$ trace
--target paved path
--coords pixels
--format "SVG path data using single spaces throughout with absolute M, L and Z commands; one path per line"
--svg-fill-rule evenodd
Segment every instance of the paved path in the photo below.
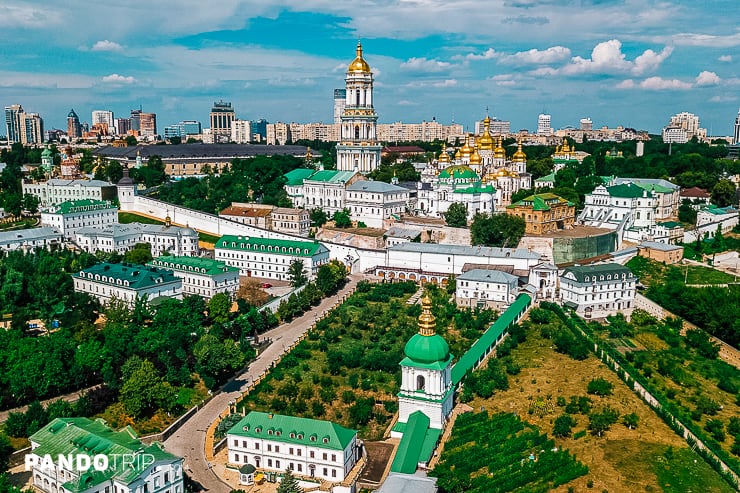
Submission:
M 102 386 L 99 384 L 94 386 L 83 389 L 67 394 L 55 397 L 41 401 L 41 403 L 45 408 L 50 403 L 61 399 L 68 402 L 74 402 L 78 400 L 81 395 Z M 0 423 L 5 422 L 8 418 L 9 413 L 25 412 L 29 406 L 25 405 L 20 407 L 4 411 L 0 411 Z
M 209 427 L 228 406 L 230 402 L 240 396 L 249 386 L 253 379 L 266 371 L 279 357 L 311 327 L 318 316 L 331 308 L 356 286 L 357 282 L 364 277 L 357 275 L 351 275 L 347 284 L 337 295 L 324 299 L 321 304 L 297 319 L 264 333 L 259 337 L 272 339 L 272 344 L 251 363 L 246 371 L 239 375 L 231 382 L 225 385 L 221 393 L 217 395 L 192 417 L 164 443 L 167 451 L 185 458 L 185 468 L 191 478 L 201 485 L 202 489 L 215 493 L 230 493 L 231 487 L 221 481 L 213 471 L 205 456 L 205 446 L 206 432 Z

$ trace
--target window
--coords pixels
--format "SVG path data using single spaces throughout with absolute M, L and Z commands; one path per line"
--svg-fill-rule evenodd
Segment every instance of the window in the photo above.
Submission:
M 271 444 L 268 444 L 267 446 L 267 450 L 269 453 L 272 449 L 272 448 Z
M 328 454 L 327 453 L 323 453 L 323 460 L 327 460 L 328 456 Z
M 332 477 L 336 477 L 336 469 L 332 469 L 331 474 Z
M 336 454 L 332 454 L 331 459 L 334 462 L 336 462 Z
M 258 450 L 259 450 L 260 446 L 259 442 L 255 442 L 255 449 Z
M 313 451 L 309 451 L 309 457 L 311 458 L 315 458 L 315 452 Z
M 272 467 L 272 459 L 267 459 L 268 465 L 268 467 Z
M 237 462 L 238 463 L 240 459 L 239 454 L 235 454 L 234 457 L 235 462 Z
M 275 467 L 279 469 L 280 467 L 280 461 L 278 460 L 276 460 L 276 465 Z

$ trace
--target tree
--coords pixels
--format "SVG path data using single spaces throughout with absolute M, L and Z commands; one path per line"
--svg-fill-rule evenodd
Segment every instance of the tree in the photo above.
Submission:
M 506 247 L 515 248 L 518 244 L 525 231 L 525 221 L 520 217 L 503 213 L 490 215 L 479 213 L 475 215 L 471 227 L 471 237 L 473 245 L 481 245 L 497 247 Z
M 601 378 L 593 379 L 588 383 L 587 389 L 587 393 L 602 396 L 607 396 L 612 394 L 612 390 L 613 386 L 610 382 L 600 377 Z
M 608 430 L 615 423 L 616 423 L 619 417 L 619 413 L 612 408 L 607 406 L 599 412 L 594 412 L 589 415 L 589 423 L 588 427 L 592 434 L 601 437 L 603 433 Z
M 448 226 L 453 227 L 467 227 L 467 210 L 466 206 L 462 203 L 457 202 L 450 205 L 448 209 L 444 214 L 445 220 Z
M 149 361 L 133 356 L 124 365 L 122 372 L 124 380 L 120 393 L 120 399 L 126 411 L 136 418 L 153 412 L 159 407 L 170 407 L 175 403 L 176 394 L 173 388 L 161 378 L 153 364 Z
M 639 416 L 635 413 L 631 413 L 626 415 L 622 418 L 622 422 L 628 429 L 632 429 L 637 427 L 639 422 Z
M 193 353 L 196 363 L 196 369 L 201 375 L 209 388 L 213 388 L 231 374 L 242 367 L 245 362 L 245 356 L 233 340 L 229 339 L 222 341 L 213 335 L 207 333 L 194 346 Z
M 231 310 L 232 301 L 228 294 L 224 293 L 217 293 L 207 303 L 209 316 L 213 322 L 222 325 L 228 323 Z
M 4 472 L 8 469 L 10 457 L 14 450 L 8 438 L 4 434 L 0 434 L 0 473 Z
M 178 145 L 182 143 L 182 138 L 179 136 L 173 136 L 168 140 L 170 140 L 170 144 L 174 145 Z
M 553 435 L 560 438 L 566 438 L 570 436 L 573 428 L 576 424 L 575 419 L 571 415 L 567 414 L 563 414 L 556 419 L 553 426 Z
M 350 217 L 350 212 L 346 207 L 341 211 L 336 211 L 333 216 L 333 219 L 337 228 L 348 228 L 352 226 L 352 223 Z
M 308 282 L 308 278 L 305 272 L 305 266 L 303 262 L 298 259 L 294 259 L 289 266 L 288 275 L 291 281 L 291 286 L 295 287 L 299 287 L 304 285 Z
M 39 200 L 35 195 L 28 194 L 24 194 L 22 200 L 22 204 L 23 210 L 31 214 L 35 214 L 38 212 Z
M 733 182 L 727 179 L 722 179 L 717 182 L 712 191 L 712 202 L 721 207 L 725 207 L 731 205 L 736 202 L 735 196 L 736 192 L 736 187 Z
M 138 143 L 138 141 L 136 137 L 132 135 L 130 135 L 125 138 L 125 140 L 127 147 L 135 147 Z
M 315 208 L 310 210 L 310 219 L 313 226 L 320 227 L 326 223 L 328 219 L 327 214 L 320 208 Z
M 277 493 L 302 493 L 303 489 L 299 485 L 297 479 L 293 476 L 291 470 L 287 469 L 277 489 Z
M 333 258 L 330 262 L 319 267 L 316 280 L 317 287 L 327 296 L 335 292 L 346 277 L 347 272 L 345 266 L 339 261 Z
M 237 298 L 242 299 L 249 303 L 250 305 L 258 307 L 263 305 L 269 301 L 269 294 L 261 288 L 261 284 L 260 281 L 254 278 L 248 278 L 241 282 L 239 289 L 237 293 Z
M 128 251 L 124 255 L 124 261 L 135 264 L 143 265 L 152 260 L 153 258 L 151 251 L 151 244 L 147 243 L 137 243 L 134 248 Z
M 693 225 L 697 224 L 696 223 L 697 215 L 697 211 L 693 208 L 690 199 L 684 199 L 678 209 L 678 217 L 679 221 Z

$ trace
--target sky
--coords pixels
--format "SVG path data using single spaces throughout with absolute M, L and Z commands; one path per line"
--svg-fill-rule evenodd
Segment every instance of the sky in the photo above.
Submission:
M 301 0 L 204 0 L 100 2 L 69 0 L 62 2 L 5 0 L 0 5 L 0 105 L 22 104 L 27 112 L 40 112 L 47 128 L 66 128 L 66 116 L 73 107 L 83 121 L 91 121 L 91 110 L 112 110 L 116 116 L 127 116 L 133 107 L 157 114 L 158 129 L 184 119 L 196 119 L 208 126 L 208 115 L 214 100 L 231 101 L 239 119 L 293 122 L 332 122 L 334 88 L 341 88 L 359 38 L 375 75 L 374 104 L 380 123 L 430 121 L 462 123 L 467 130 L 486 115 L 511 121 L 512 130 L 536 128 L 538 113 L 552 114 L 552 127 L 578 126 L 580 118 L 591 117 L 595 128 L 620 125 L 658 133 L 673 113 L 694 112 L 711 135 L 729 135 L 740 104 L 740 0 L 475 0 Z

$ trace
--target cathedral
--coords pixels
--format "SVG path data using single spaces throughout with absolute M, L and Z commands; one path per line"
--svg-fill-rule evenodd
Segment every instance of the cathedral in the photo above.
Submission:
M 346 88 L 345 107 L 341 115 L 340 132 L 340 142 L 336 145 L 337 155 L 337 171 L 354 171 L 366 174 L 371 172 L 379 167 L 381 160 L 381 145 L 377 138 L 376 130 L 378 117 L 373 106 L 373 76 L 369 64 L 363 59 L 362 44 L 358 41 L 355 59 L 349 64 L 345 78 Z
M 463 146 L 455 150 L 452 158 L 448 148 L 443 150 L 437 160 L 430 163 L 423 171 L 418 187 L 417 214 L 438 217 L 445 213 L 451 204 L 457 202 L 465 205 L 470 220 L 477 213 L 492 213 L 511 204 L 512 194 L 523 189 L 529 189 L 533 186 L 531 176 L 526 170 L 526 156 L 519 141 L 517 151 L 508 159 L 501 135 L 495 140 L 490 133 L 490 116 L 484 119 L 484 129 L 481 136 L 467 136 Z

